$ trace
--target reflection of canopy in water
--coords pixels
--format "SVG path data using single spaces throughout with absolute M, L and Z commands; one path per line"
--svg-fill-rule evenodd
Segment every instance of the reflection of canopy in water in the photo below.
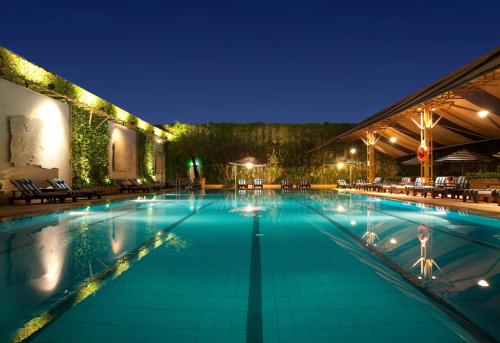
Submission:
M 267 165 L 266 164 L 261 162 L 255 158 L 253 157 L 247 157 L 243 158 L 233 162 L 229 162 L 230 165 L 241 166 L 242 166 L 246 167 L 250 165 L 253 167 L 264 167 Z

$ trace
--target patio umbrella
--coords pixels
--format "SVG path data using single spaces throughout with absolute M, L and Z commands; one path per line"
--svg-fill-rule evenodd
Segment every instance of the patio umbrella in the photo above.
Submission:
M 243 158 L 233 162 L 229 162 L 230 165 L 240 166 L 249 167 L 262 167 L 266 166 L 266 164 L 261 162 L 255 158 L 253 157 L 246 157 L 244 158 Z
M 230 165 L 234 166 L 235 174 L 235 191 L 237 188 L 237 167 L 240 166 L 248 168 L 246 169 L 251 169 L 255 167 L 265 167 L 266 165 L 267 164 L 261 162 L 255 158 L 253 157 L 246 157 L 244 158 L 243 158 L 233 162 L 229 162 Z
M 462 149 L 436 160 L 436 162 L 459 163 L 461 164 L 461 172 L 463 175 L 463 167 L 464 163 L 484 163 L 493 161 L 490 157 L 484 156 L 470 151 L 466 149 Z
M 364 163 L 363 162 L 351 159 L 350 159 L 341 158 L 337 160 L 335 164 L 329 164 L 327 165 L 334 166 L 335 166 L 341 169 L 345 166 L 348 166 L 349 170 L 349 183 L 352 183 L 352 171 L 351 167 L 360 164 Z

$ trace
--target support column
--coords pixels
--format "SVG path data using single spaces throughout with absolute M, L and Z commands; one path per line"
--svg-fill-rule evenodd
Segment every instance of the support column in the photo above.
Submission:
M 367 148 L 367 181 L 369 182 L 373 182 L 374 178 L 375 170 L 375 156 L 374 145 L 379 141 L 380 137 L 377 138 L 376 133 L 376 131 L 366 131 L 367 135 L 366 140 L 362 139 L 365 144 L 366 144 Z
M 424 180 L 426 184 L 432 184 L 433 180 L 433 148 L 432 129 L 435 124 L 433 122 L 433 109 L 426 107 L 422 109 L 420 114 L 421 120 L 420 124 L 421 134 L 421 144 L 420 146 L 427 150 L 428 157 L 421 162 L 421 176 Z

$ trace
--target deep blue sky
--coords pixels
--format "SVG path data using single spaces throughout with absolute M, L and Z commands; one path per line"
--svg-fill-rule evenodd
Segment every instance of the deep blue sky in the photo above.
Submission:
M 0 44 L 133 113 L 153 123 L 179 121 L 190 122 L 225 121 L 304 122 L 357 122 L 488 51 L 500 44 L 500 1 L 456 1 L 400 1 L 392 3 L 376 1 L 363 2 L 349 1 L 261 1 L 197 1 L 122 1 L 101 3 L 89 1 L 8 1 L 2 3 L 2 19 L 0 23 Z

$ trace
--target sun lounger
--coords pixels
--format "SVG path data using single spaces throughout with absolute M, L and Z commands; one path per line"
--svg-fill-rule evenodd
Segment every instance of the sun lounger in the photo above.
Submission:
M 17 191 L 12 191 L 12 195 L 9 199 L 10 204 L 14 204 L 15 200 L 24 200 L 28 204 L 35 199 L 39 199 L 42 203 L 46 200 L 52 202 L 57 199 L 63 202 L 68 198 L 72 199 L 73 201 L 77 201 L 77 195 L 72 194 L 66 191 L 53 189 L 43 189 L 38 186 L 36 182 L 28 178 L 23 178 L 19 179 L 10 179 L 11 183 L 17 188 Z M 18 192 L 20 195 L 18 196 Z
M 350 187 L 350 185 L 346 183 L 347 182 L 343 179 L 339 179 L 338 181 L 337 179 L 337 188 L 341 189 L 345 189 Z
M 101 197 L 102 192 L 99 190 L 94 190 L 90 189 L 86 190 L 82 189 L 72 189 L 63 179 L 59 178 L 53 178 L 46 181 L 55 189 L 58 189 L 67 191 L 68 193 L 76 195 L 79 198 L 86 198 L 91 199 L 94 197 L 100 199 Z
M 377 192 L 381 191 L 383 183 L 383 178 L 381 177 L 375 177 L 374 181 L 371 183 L 366 183 L 364 189 L 366 190 L 379 191 Z
M 454 184 L 450 189 L 448 193 L 449 194 L 450 194 L 452 198 L 456 198 L 457 199 L 461 197 L 461 195 L 465 202 L 465 197 L 464 193 L 469 190 L 469 183 L 467 179 L 463 176 L 459 176 L 455 181 Z
M 253 188 L 256 189 L 258 188 L 263 189 L 264 182 L 263 179 L 259 178 L 255 179 L 254 178 L 253 184 Z
M 148 191 L 158 191 L 161 189 L 161 185 L 159 184 L 142 184 L 139 180 L 135 178 L 134 178 L 129 179 L 129 180 L 131 184 L 137 187 L 142 187 L 146 189 Z
M 405 192 L 405 186 L 407 185 L 411 185 L 411 177 L 403 177 L 400 183 L 398 184 L 384 184 L 381 189 L 384 194 L 387 190 L 388 191 L 392 194 L 393 193 L 401 193 Z
M 168 178 L 166 179 L 168 180 L 166 180 L 164 188 L 168 189 L 172 189 L 176 188 L 176 181 L 174 179 Z
M 288 179 L 283 179 L 281 182 L 281 189 L 293 189 L 293 186 L 292 182 Z
M 308 180 L 304 179 L 300 180 L 300 181 L 298 185 L 299 189 L 303 190 L 310 189 L 311 187 L 311 186 Z
M 464 203 L 467 199 L 473 200 L 476 203 L 480 201 L 481 200 L 488 203 L 491 201 L 498 201 L 497 194 L 498 196 L 498 190 L 494 189 L 469 189 L 464 192 L 464 196 L 463 199 Z
M 410 193 L 411 192 L 413 196 L 416 196 L 418 192 L 422 191 L 424 190 L 423 179 L 424 178 L 419 177 L 417 178 L 416 178 L 414 183 L 412 186 L 411 184 L 405 185 L 405 191 L 406 195 L 409 195 Z
M 248 187 L 247 181 L 244 179 L 239 179 L 237 184 L 237 188 L 240 189 L 247 189 Z
M 128 180 L 122 179 L 120 179 L 118 180 L 120 188 L 120 193 L 127 192 L 129 193 L 134 192 L 145 192 L 149 189 L 148 188 L 141 185 L 139 186 L 134 185 Z
M 441 176 L 443 177 L 437 177 L 435 181 L 433 186 L 430 187 L 430 190 L 432 198 L 436 198 L 435 197 L 440 195 L 443 199 L 447 198 L 448 193 L 451 192 L 453 188 L 450 183 L 448 177 L 447 177 Z
M 184 187 L 188 190 L 200 190 L 201 188 L 201 184 L 197 182 L 190 179 L 187 179 Z
M 365 189 L 365 188 L 367 184 L 364 180 L 359 179 L 359 180 L 356 181 L 354 187 L 356 189 Z

